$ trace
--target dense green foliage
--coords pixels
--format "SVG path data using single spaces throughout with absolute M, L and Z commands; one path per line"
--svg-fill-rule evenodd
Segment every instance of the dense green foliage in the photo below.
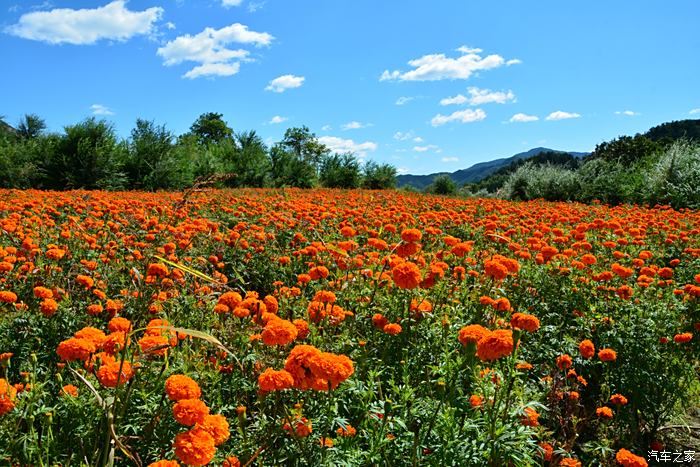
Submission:
M 396 170 L 393 166 L 369 161 L 363 163 L 352 154 L 334 154 L 306 127 L 288 129 L 281 141 L 269 147 L 255 131 L 234 132 L 219 113 L 205 113 L 198 117 L 187 133 L 177 136 L 162 125 L 139 118 L 126 141 L 118 138 L 113 126 L 108 121 L 89 118 L 77 124 L 68 126 L 59 134 L 46 132 L 45 121 L 33 114 L 24 116 L 15 128 L 0 120 L 0 188 L 32 188 L 61 190 L 78 188 L 91 189 L 137 189 L 141 190 L 180 189 L 190 186 L 199 178 L 214 179 L 229 187 L 318 187 L 385 189 L 395 187 Z

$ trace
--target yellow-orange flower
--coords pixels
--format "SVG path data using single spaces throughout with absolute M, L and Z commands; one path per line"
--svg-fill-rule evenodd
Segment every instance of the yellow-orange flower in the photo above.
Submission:
M 201 396 L 201 390 L 198 384 L 188 376 L 179 374 L 169 376 L 165 383 L 165 391 L 168 398 L 172 401 L 177 401 L 185 399 L 199 399 Z
M 192 466 L 200 466 L 208 464 L 214 457 L 216 452 L 215 439 L 207 431 L 200 427 L 196 427 L 188 431 L 177 435 L 174 440 L 175 454 L 183 463 Z
M 477 344 L 477 357 L 483 361 L 492 361 L 509 355 L 513 352 L 514 344 L 511 330 L 497 330 L 489 333 L 480 339 Z
M 204 402 L 198 399 L 181 399 L 174 405 L 172 410 L 174 419 L 180 424 L 188 426 L 203 422 L 205 417 L 209 414 L 209 408 Z

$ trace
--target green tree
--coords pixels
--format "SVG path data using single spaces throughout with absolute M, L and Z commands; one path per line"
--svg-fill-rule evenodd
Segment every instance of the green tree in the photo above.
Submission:
M 351 152 L 342 155 L 336 154 L 325 156 L 321 163 L 319 179 L 323 187 L 351 189 L 360 187 L 361 179 L 360 163 Z
M 444 175 L 439 175 L 434 179 L 432 183 L 427 189 L 428 192 L 440 195 L 451 195 L 455 194 L 457 190 L 457 186 L 453 179 L 449 175 L 443 174 Z
M 362 187 L 369 189 L 384 189 L 395 188 L 397 182 L 396 178 L 397 172 L 395 167 L 387 163 L 379 164 L 373 161 L 368 161 L 364 164 L 363 171 L 363 180 Z
M 45 121 L 35 114 L 25 114 L 20 121 L 17 127 L 17 134 L 24 139 L 33 139 L 39 137 L 47 128 Z
M 235 151 L 232 158 L 227 161 L 227 172 L 234 174 L 236 176 L 228 180 L 228 185 L 238 187 L 242 186 L 255 187 L 262 187 L 266 185 L 270 168 L 270 161 L 268 155 L 268 150 L 262 139 L 254 130 L 236 133 L 234 137 L 235 141 Z
M 232 137 L 233 131 L 223 119 L 223 115 L 219 113 L 209 112 L 200 115 L 190 128 L 190 133 L 196 137 L 199 144 L 206 145 L 214 143 L 219 143 L 224 140 Z
M 317 140 L 319 139 L 306 126 L 287 129 L 283 138 L 279 143 L 275 144 L 270 152 L 271 174 L 274 186 L 291 186 L 303 188 L 310 188 L 316 185 L 321 162 L 328 153 L 328 148 Z
M 593 153 L 588 157 L 591 159 L 602 159 L 609 162 L 616 162 L 622 164 L 631 164 L 644 158 L 656 156 L 663 150 L 663 145 L 641 135 L 637 135 L 633 137 L 627 136 L 622 136 L 616 139 L 598 144 Z

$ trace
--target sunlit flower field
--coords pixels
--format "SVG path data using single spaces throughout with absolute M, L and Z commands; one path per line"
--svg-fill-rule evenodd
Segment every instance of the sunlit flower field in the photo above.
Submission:
M 0 191 L 0 466 L 124 466 L 417 465 L 514 466 L 647 465 L 647 451 L 689 449 L 668 443 L 668 426 L 697 406 L 700 345 L 700 212 L 542 202 L 517 203 L 493 199 L 457 199 L 396 192 L 309 190 L 207 190 L 176 193 Z

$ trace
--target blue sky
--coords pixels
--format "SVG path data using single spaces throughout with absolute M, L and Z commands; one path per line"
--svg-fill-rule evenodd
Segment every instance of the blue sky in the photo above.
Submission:
M 254 129 L 269 143 L 279 140 L 287 127 L 306 125 L 335 151 L 353 150 L 362 158 L 392 163 L 404 173 L 451 171 L 539 146 L 586 152 L 603 140 L 642 131 L 665 121 L 700 117 L 700 35 L 696 33 L 700 12 L 698 0 L 564 2 L 560 0 L 525 1 L 312 0 L 52 0 L 46 1 L 0 0 L 1 115 L 14 124 L 25 112 L 44 117 L 53 132 L 94 114 L 113 122 L 120 136 L 127 137 L 137 117 L 153 120 L 180 135 L 202 112 L 220 112 L 235 131 Z

